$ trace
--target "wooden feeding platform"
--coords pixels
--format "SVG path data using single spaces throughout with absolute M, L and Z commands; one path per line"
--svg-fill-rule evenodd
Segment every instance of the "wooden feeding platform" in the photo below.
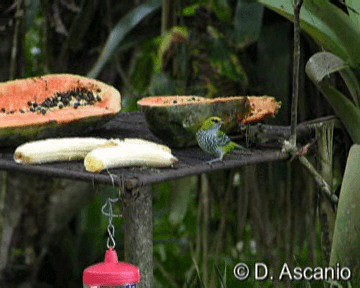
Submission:
M 13 159 L 14 148 L 0 149 L 0 170 L 15 171 L 62 178 L 87 181 L 97 184 L 103 183 L 117 186 L 124 188 L 124 197 L 128 196 L 131 201 L 126 201 L 123 210 L 125 230 L 125 257 L 127 261 L 140 266 L 142 276 L 141 287 L 151 287 L 153 270 L 152 259 L 153 255 L 152 230 L 152 198 L 150 185 L 182 177 L 221 170 L 235 168 L 246 165 L 289 159 L 289 155 L 281 151 L 281 142 L 290 136 L 290 127 L 284 126 L 254 125 L 250 133 L 254 139 L 259 141 L 265 137 L 268 143 L 273 142 L 272 148 L 262 146 L 261 148 L 251 149 L 249 153 L 245 154 L 236 153 L 226 156 L 223 162 L 215 163 L 211 166 L 205 162 L 212 158 L 196 147 L 180 149 L 172 149 L 175 156 L 179 159 L 179 163 L 173 168 L 158 169 L 142 168 L 131 168 L 113 169 L 97 174 L 86 172 L 82 161 L 66 162 L 28 166 L 15 163 Z M 160 143 L 163 143 L 148 130 L 144 114 L 136 111 L 135 113 L 122 113 L 99 130 L 94 132 L 93 136 L 108 138 L 140 138 Z M 298 126 L 297 131 L 299 143 L 305 144 L 311 142 L 315 134 L 310 122 Z M 335 117 L 326 117 L 315 122 L 332 121 Z M 135 190 L 137 196 L 133 198 Z
M 6 148 L 0 149 L 0 170 L 16 171 L 62 178 L 89 181 L 94 183 L 113 184 L 124 183 L 126 188 L 131 189 L 141 186 L 157 183 L 192 175 L 239 167 L 244 165 L 261 163 L 288 159 L 288 154 L 281 152 L 279 148 L 273 148 L 251 149 L 249 153 L 244 154 L 238 153 L 226 156 L 223 162 L 215 163 L 210 166 L 205 161 L 212 159 L 197 147 L 190 147 L 182 149 L 173 149 L 173 154 L 179 159 L 179 163 L 173 168 L 152 169 L 144 168 L 129 168 L 113 169 L 97 174 L 86 172 L 82 162 L 83 161 L 65 162 L 37 165 L 26 165 L 18 164 L 13 161 L 13 156 L 14 148 Z M 108 123 L 100 130 L 95 131 L 93 135 L 98 137 L 113 138 L 140 138 L 160 143 L 163 143 L 149 131 L 143 113 L 139 112 L 133 113 L 123 113 Z M 263 127 L 269 131 L 265 133 L 271 133 L 273 137 L 286 139 L 290 132 L 289 127 L 270 128 L 264 125 Z

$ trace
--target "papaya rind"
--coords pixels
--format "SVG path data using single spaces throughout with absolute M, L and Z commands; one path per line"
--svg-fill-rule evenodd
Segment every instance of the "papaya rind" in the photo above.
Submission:
M 145 117 L 149 128 L 152 133 L 161 139 L 170 146 L 178 148 L 196 145 L 196 141 L 195 134 L 205 120 L 212 116 L 219 116 L 224 122 L 222 130 L 227 133 L 231 133 L 237 131 L 239 123 L 247 116 L 250 111 L 249 99 L 245 96 L 209 99 L 197 96 L 176 96 L 180 99 L 186 99 L 195 97 L 201 101 L 178 103 L 174 105 L 151 105 L 151 100 L 158 100 L 159 97 L 149 97 L 141 99 L 138 103 L 139 108 L 145 113 Z M 165 101 L 167 96 L 161 96 Z

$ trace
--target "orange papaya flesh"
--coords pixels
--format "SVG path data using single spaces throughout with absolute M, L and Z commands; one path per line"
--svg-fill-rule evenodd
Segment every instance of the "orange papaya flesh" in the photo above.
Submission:
M 264 120 L 271 117 L 275 117 L 281 107 L 281 102 L 277 101 L 276 101 L 274 97 L 266 96 L 259 97 L 257 96 L 248 96 L 249 101 L 250 105 L 250 113 L 242 120 L 242 124 L 246 125 L 247 124 L 256 123 Z
M 0 145 L 6 145 L 17 144 L 27 141 L 41 138 L 72 135 L 80 134 L 115 116 L 121 109 L 121 97 L 119 92 L 113 87 L 102 82 L 92 79 L 76 75 L 68 74 L 50 74 L 44 76 L 17 80 L 0 83 Z

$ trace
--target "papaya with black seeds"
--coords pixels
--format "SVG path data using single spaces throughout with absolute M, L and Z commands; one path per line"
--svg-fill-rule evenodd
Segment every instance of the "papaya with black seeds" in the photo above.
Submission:
M 50 74 L 45 76 L 16 80 L 0 83 L 0 146 L 7 146 L 23 143 L 27 141 L 52 137 L 57 137 L 77 135 L 83 134 L 102 124 L 117 115 L 121 109 L 121 95 L 117 89 L 100 81 L 73 74 Z

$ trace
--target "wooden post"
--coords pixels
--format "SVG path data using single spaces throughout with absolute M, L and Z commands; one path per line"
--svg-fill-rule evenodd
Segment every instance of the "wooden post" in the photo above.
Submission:
M 140 188 L 125 191 L 123 213 L 124 220 L 125 250 L 125 260 L 130 263 L 139 266 L 141 273 L 141 288 L 151 288 L 153 280 L 153 249 L 152 204 L 152 199 L 151 186 L 144 186 Z

